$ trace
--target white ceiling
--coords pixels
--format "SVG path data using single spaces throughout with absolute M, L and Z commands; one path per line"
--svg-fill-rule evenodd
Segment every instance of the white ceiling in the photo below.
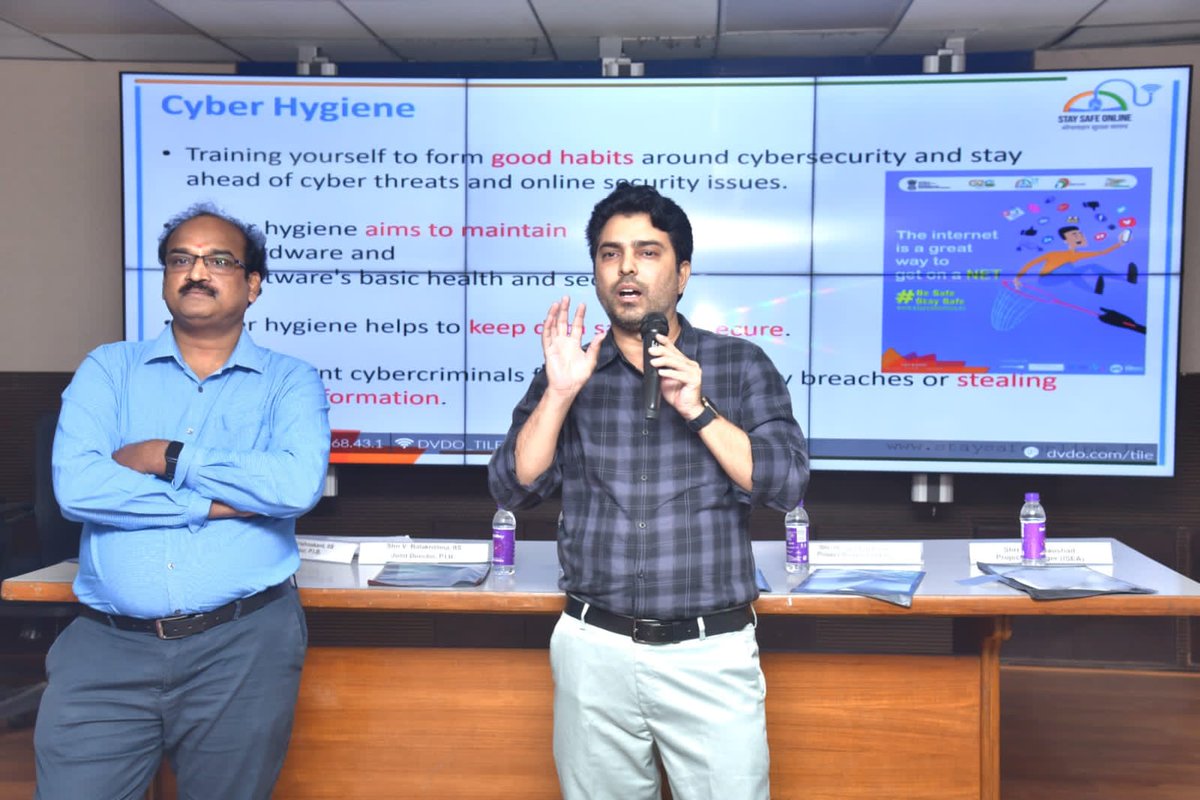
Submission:
M 968 60 L 971 53 L 1200 42 L 1200 0 L 0 0 L 0 59 L 46 59 L 167 62 L 296 61 L 300 48 L 316 46 L 333 62 L 466 61 L 598 61 L 600 37 L 621 37 L 624 54 L 635 61 L 754 57 L 823 58 L 931 54 L 950 37 L 965 37 Z

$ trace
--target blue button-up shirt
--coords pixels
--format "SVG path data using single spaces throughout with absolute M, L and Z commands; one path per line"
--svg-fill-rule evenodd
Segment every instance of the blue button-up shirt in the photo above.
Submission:
M 784 511 L 797 505 L 808 482 L 807 448 L 784 381 L 761 348 L 747 341 L 695 329 L 681 316 L 677 348 L 702 366 L 702 390 L 721 414 L 749 435 L 753 460 L 751 493 L 736 486 L 703 442 L 672 407 L 664 407 L 657 419 L 647 420 L 641 398 L 642 374 L 622 357 L 610 334 L 602 340 L 597 368 L 576 397 L 559 436 L 554 464 L 531 484 L 523 487 L 515 477 L 515 439 L 547 387 L 545 372 L 539 372 L 513 414 L 512 428 L 489 464 L 490 491 L 503 507 L 517 509 L 534 505 L 562 486 L 563 508 L 558 534 L 563 589 L 599 607 L 630 616 L 664 619 L 687 618 L 750 602 L 757 597 L 749 524 L 750 508 L 763 505 Z
M 324 387 L 315 369 L 303 361 L 259 347 L 244 332 L 224 367 L 202 380 L 185 364 L 169 325 L 156 340 L 107 344 L 89 353 L 65 391 L 53 451 L 54 490 L 65 517 L 83 523 L 79 569 L 73 588 L 80 601 L 104 612 L 147 618 L 208 610 L 286 580 L 299 566 L 294 520 L 319 500 L 328 461 L 330 436 Z M 152 439 L 178 440 L 184 443 L 172 482 L 121 466 L 111 454 L 124 445 Z M 256 516 L 209 520 L 208 515 L 213 499 Z

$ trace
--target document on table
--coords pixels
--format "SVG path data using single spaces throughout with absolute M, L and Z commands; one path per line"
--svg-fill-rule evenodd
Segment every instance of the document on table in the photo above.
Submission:
M 368 580 L 370 586 L 387 586 L 407 588 L 458 588 L 478 585 L 485 580 L 491 565 L 487 563 L 465 564 L 441 564 L 414 562 L 387 562 L 376 576 Z
M 918 570 L 861 569 L 818 567 L 812 569 L 804 580 L 791 590 L 795 593 L 826 594 L 844 594 L 869 597 L 905 607 L 910 607 L 916 590 L 926 572 Z
M 1083 565 L 1026 565 L 992 564 L 981 562 L 977 565 L 982 572 L 997 576 L 1001 582 L 1027 593 L 1034 599 L 1041 600 L 1069 599 L 1108 594 L 1153 594 L 1155 590 L 1133 584 Z

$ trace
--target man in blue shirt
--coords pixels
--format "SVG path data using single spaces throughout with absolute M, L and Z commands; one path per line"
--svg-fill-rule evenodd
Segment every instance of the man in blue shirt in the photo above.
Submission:
M 82 605 L 81 616 L 60 635 L 47 657 L 48 680 L 35 731 L 39 799 L 140 797 L 166 754 L 175 770 L 181 798 L 268 798 L 286 753 L 308 633 L 292 577 L 299 565 L 294 522 L 320 498 L 330 445 L 326 397 L 320 377 L 309 364 L 256 346 L 242 326 L 247 307 L 258 299 L 268 267 L 262 233 L 207 206 L 196 206 L 169 222 L 159 242 L 164 298 L 173 321 L 155 340 L 104 345 L 87 356 L 65 392 L 53 452 L 54 488 L 65 517 L 84 522 L 75 592 Z
M 691 275 L 692 231 L 683 209 L 651 187 L 621 184 L 595 207 L 587 228 L 597 297 L 613 325 L 583 349 L 584 306 L 571 314 L 567 297 L 550 307 L 541 335 L 545 364 L 514 411 L 512 426 L 489 464 L 489 487 L 500 505 L 512 509 L 532 506 L 562 488 L 558 546 L 567 607 L 551 638 L 550 656 L 554 682 L 554 753 L 563 795 L 568 800 L 649 800 L 660 796 L 658 758 L 663 764 L 676 800 L 767 800 L 769 793 L 765 695 L 750 604 L 758 595 L 749 530 L 750 509 L 762 505 L 785 511 L 797 506 L 809 478 L 806 446 L 783 378 L 756 344 L 694 328 L 675 308 Z M 655 334 L 648 354 L 661 379 L 662 413 L 649 419 L 643 395 L 643 323 L 651 313 L 664 316 L 668 332 Z

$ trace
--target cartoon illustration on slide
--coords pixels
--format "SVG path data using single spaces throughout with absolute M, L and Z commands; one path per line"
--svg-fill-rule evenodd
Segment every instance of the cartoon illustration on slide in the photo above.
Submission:
M 1149 266 L 1151 170 L 1117 168 L 1015 172 L 936 171 L 923 173 L 889 172 L 886 199 L 883 290 L 882 369 L 893 372 L 1053 372 L 1059 374 L 1143 374 L 1146 368 L 1147 318 L 1151 294 L 1160 291 L 1165 275 Z
M 1080 260 L 1101 257 L 1126 244 L 1130 237 L 1123 232 L 1116 243 L 1103 250 L 1093 252 L 1079 249 L 1087 245 L 1086 238 L 1077 226 L 1070 225 L 1059 228 L 1058 235 L 1066 242 L 1067 250 L 1047 253 L 1028 262 L 1018 271 L 1011 284 L 1016 288 L 1021 288 L 1021 277 L 1038 265 L 1037 275 L 1046 286 L 1066 280 L 1086 288 L 1092 288 L 1096 294 L 1104 294 L 1104 274 L 1113 274 L 1113 271 L 1095 263 L 1077 265 Z M 1136 283 L 1137 269 L 1135 264 L 1129 263 L 1127 282 Z M 1097 274 L 1093 286 L 1088 286 L 1082 276 L 1088 274 Z
M 1001 331 L 1010 330 L 1023 320 L 1031 302 L 1055 303 L 1064 308 L 1095 316 L 1100 322 L 1145 335 L 1146 328 L 1122 312 L 1101 306 L 1098 311 L 1068 302 L 1056 296 L 1054 289 L 1068 284 L 1102 296 L 1105 291 L 1105 275 L 1117 275 L 1117 271 L 1095 261 L 1124 246 L 1131 240 L 1132 227 L 1123 227 L 1114 243 L 1104 249 L 1095 251 L 1086 250 L 1087 239 L 1077 225 L 1066 225 L 1058 229 L 1057 234 L 1066 244 L 1066 249 L 1047 252 L 1027 262 L 1010 281 L 1005 280 L 993 306 L 992 323 L 995 329 Z M 1139 267 L 1134 261 L 1128 261 L 1125 267 L 1124 278 L 1129 285 L 1138 283 Z M 1028 273 L 1035 275 L 1034 286 L 1021 279 Z M 1093 201 L 1089 205 L 1098 208 L 1100 204 Z

